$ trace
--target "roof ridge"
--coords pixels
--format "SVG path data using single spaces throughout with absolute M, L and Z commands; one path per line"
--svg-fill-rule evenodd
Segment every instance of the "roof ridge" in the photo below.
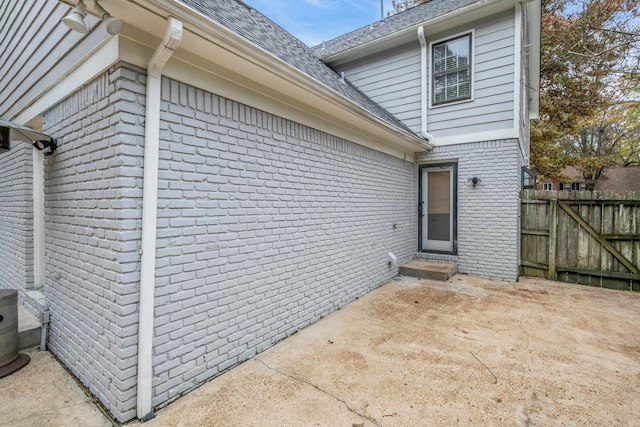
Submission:
M 314 46 L 310 48 L 318 58 L 322 59 L 389 35 L 450 12 L 454 10 L 483 0 L 430 0 L 422 4 L 410 8 L 404 11 L 374 22 Z

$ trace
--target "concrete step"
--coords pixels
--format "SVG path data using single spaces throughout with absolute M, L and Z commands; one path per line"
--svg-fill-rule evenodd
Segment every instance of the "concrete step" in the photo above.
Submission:
M 457 273 L 457 264 L 447 262 L 423 260 L 413 260 L 404 264 L 399 267 L 399 274 L 407 276 L 433 280 L 442 281 L 447 281 L 454 275 Z
M 41 333 L 41 323 L 34 315 L 21 305 L 18 305 L 18 336 L 19 350 L 31 349 L 40 345 Z

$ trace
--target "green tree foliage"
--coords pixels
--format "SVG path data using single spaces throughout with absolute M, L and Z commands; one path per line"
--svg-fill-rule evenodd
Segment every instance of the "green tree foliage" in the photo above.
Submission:
M 532 168 L 540 175 L 552 180 L 562 180 L 562 169 L 569 164 L 581 170 L 588 183 L 593 186 L 606 166 L 633 164 L 638 159 L 633 147 L 638 144 L 638 57 L 640 37 L 637 29 L 639 0 L 588 0 L 567 2 L 563 0 L 543 0 L 541 55 L 540 120 L 532 122 L 531 131 L 531 154 Z

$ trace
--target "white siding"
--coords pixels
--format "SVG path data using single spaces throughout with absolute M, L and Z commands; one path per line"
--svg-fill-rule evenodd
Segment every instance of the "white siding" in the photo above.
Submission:
M 337 70 L 344 71 L 347 79 L 376 102 L 400 119 L 415 132 L 419 132 L 421 124 L 420 116 L 421 112 L 420 97 L 421 86 L 420 71 L 420 47 L 416 38 L 415 43 L 395 49 L 357 63 L 350 64 L 344 69 Z
M 0 63 L 0 117 L 11 120 L 40 93 L 66 72 L 75 63 L 105 38 L 107 34 L 96 18 L 87 15 L 85 21 L 91 30 L 84 35 L 69 29 L 60 21 L 70 11 L 70 7 L 53 0 L 7 1 L 0 3 L 0 49 L 2 56 Z
M 475 28 L 474 55 L 472 63 L 474 79 L 473 94 L 473 101 L 430 108 L 428 112 L 428 131 L 437 138 L 457 135 L 500 130 L 513 128 L 514 70 L 514 35 L 515 25 L 513 10 L 488 20 L 467 28 Z M 440 34 L 430 37 L 428 41 L 435 41 L 460 33 L 461 29 L 457 28 L 449 33 Z
M 428 110 L 428 132 L 437 138 L 502 130 L 514 128 L 514 77 L 515 59 L 514 54 L 515 28 L 514 9 L 464 27 L 456 27 L 447 32 L 427 35 L 427 43 L 443 39 L 475 29 L 474 54 L 472 65 L 475 79 L 473 87 L 474 95 L 472 101 L 434 107 Z M 337 71 L 344 71 L 347 79 L 374 100 L 399 118 L 417 134 L 421 129 L 421 109 L 420 100 L 421 90 L 420 45 L 416 36 L 415 42 L 340 66 Z M 431 88 L 431 76 L 428 77 L 427 87 Z

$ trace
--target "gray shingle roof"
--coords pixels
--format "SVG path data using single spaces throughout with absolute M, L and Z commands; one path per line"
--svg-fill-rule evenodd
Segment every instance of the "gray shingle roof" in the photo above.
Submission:
M 315 56 L 309 47 L 259 12 L 240 0 L 179 0 L 184 4 L 196 10 L 213 21 L 218 23 L 298 69 L 342 95 L 392 125 L 407 132 L 413 133 L 406 125 L 351 84 L 342 82 L 339 75 Z
M 414 7 L 403 12 L 391 16 L 379 21 L 335 38 L 313 47 L 313 52 L 320 58 L 324 58 L 333 55 L 369 42 L 419 24 L 428 20 L 445 14 L 462 7 L 478 2 L 479 0 L 432 0 L 419 6 Z

